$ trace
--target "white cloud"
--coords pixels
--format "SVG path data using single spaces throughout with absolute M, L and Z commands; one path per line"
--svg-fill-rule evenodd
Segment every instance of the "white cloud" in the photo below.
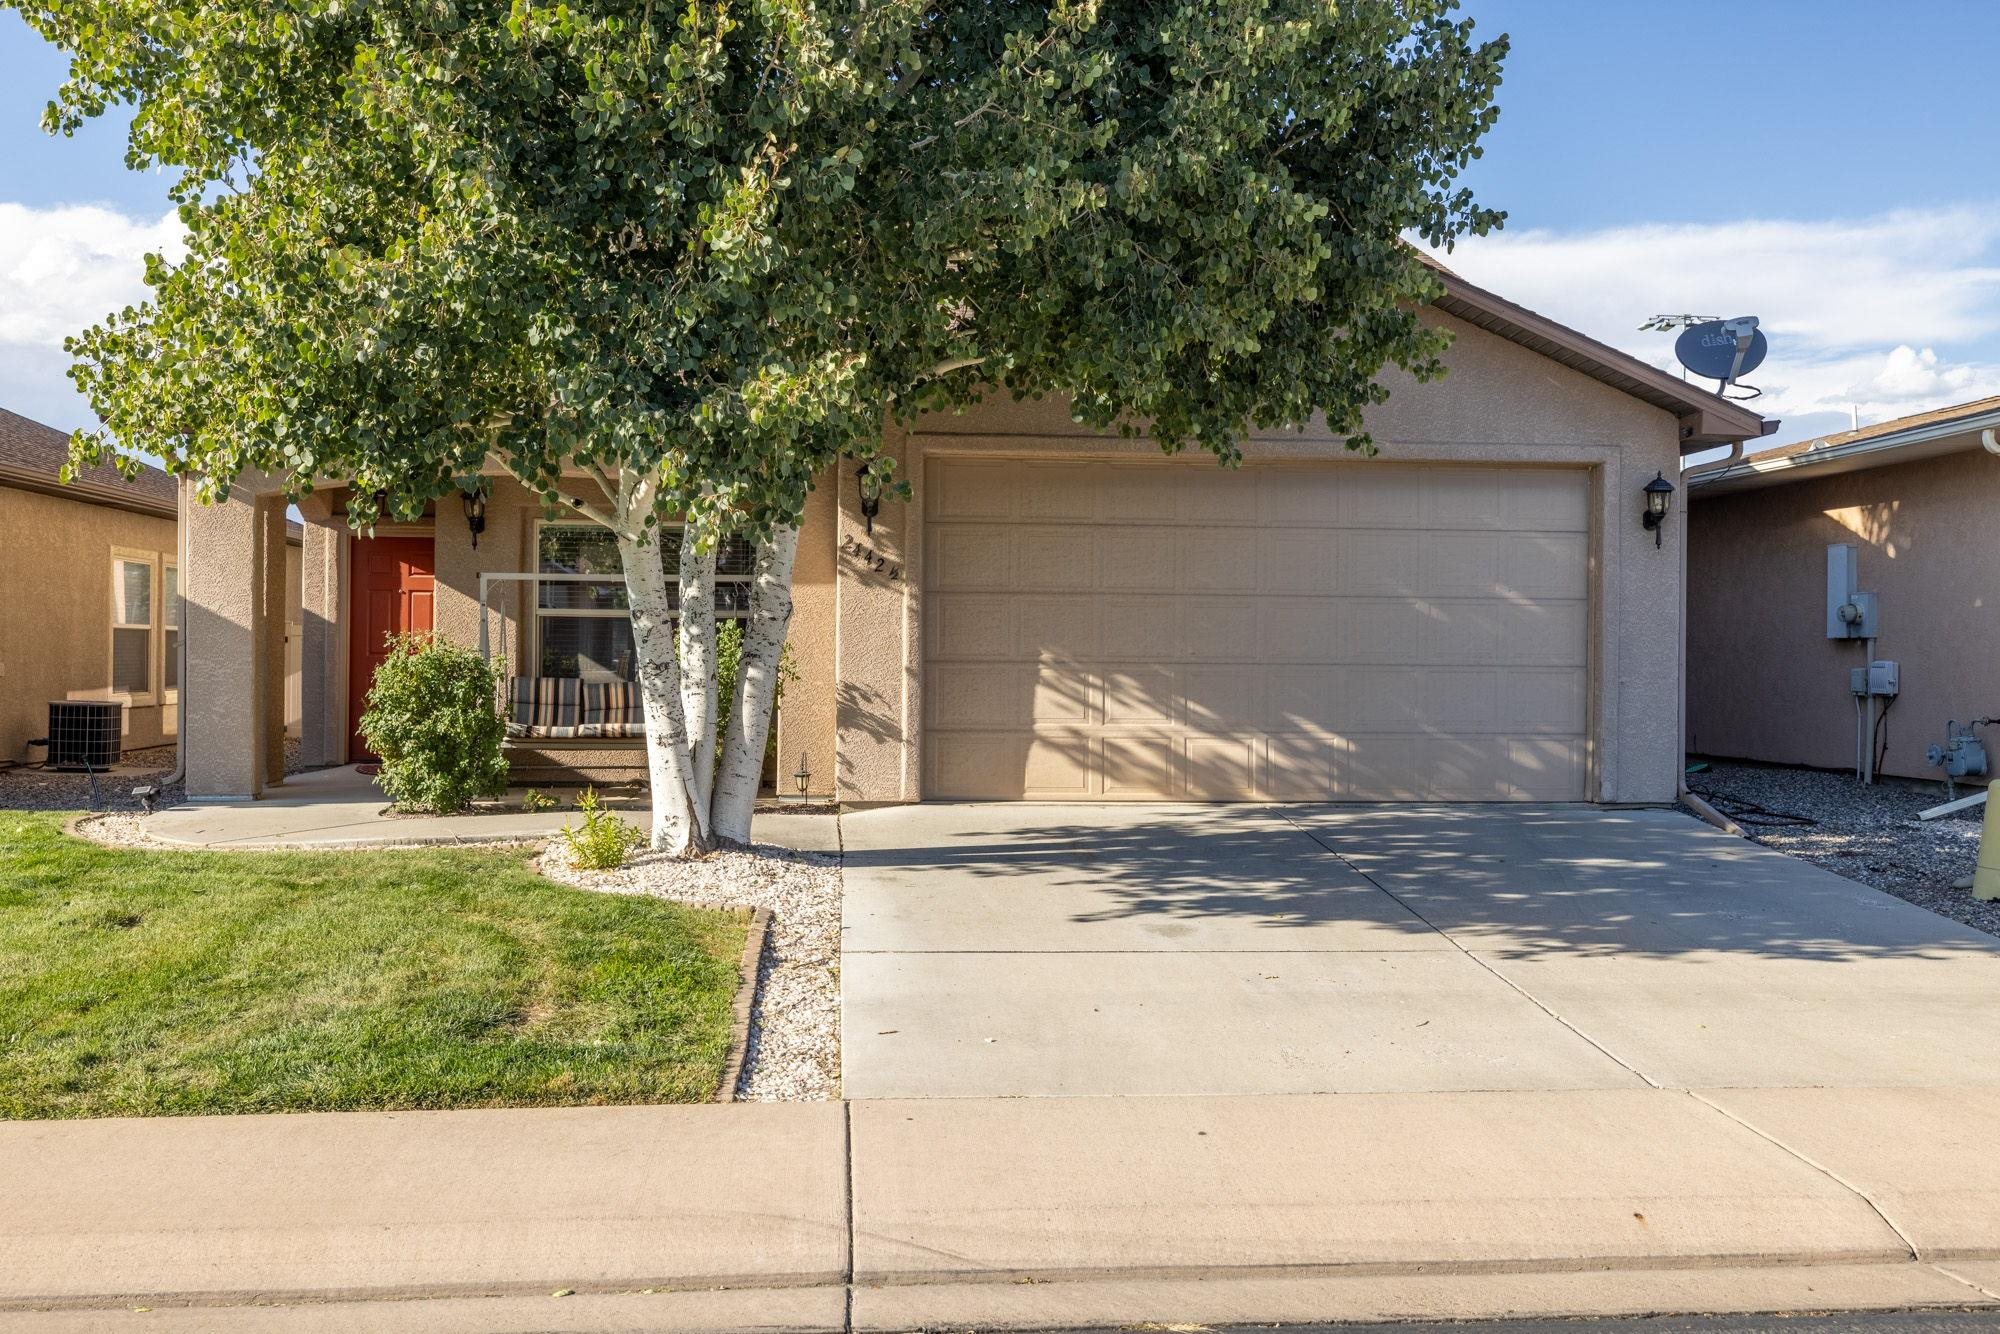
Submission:
M 145 222 L 96 206 L 69 206 L 41 209 L 0 201 L 0 345 L 59 348 L 64 338 L 100 321 L 106 315 L 144 298 L 144 255 L 153 251 L 177 260 L 182 252 L 183 228 L 175 215 Z
M 1858 408 L 1864 423 L 2000 392 L 2000 207 L 1966 206 L 1814 222 L 1755 219 L 1707 224 L 1652 225 L 1563 233 L 1540 229 L 1467 240 L 1440 259 L 1468 279 L 1654 363 L 1672 369 L 1671 335 L 1638 332 L 1641 320 L 1660 313 L 1756 314 L 1772 344 L 1768 361 L 1748 378 L 1765 389 L 1756 406 L 1768 415 L 1793 417 Z
M 183 228 L 174 214 L 152 221 L 131 218 L 105 208 L 89 206 L 38 208 L 0 201 L 0 406 L 64 429 L 95 424 L 88 407 L 67 378 L 68 358 L 61 348 L 64 339 L 145 298 L 144 255 L 157 252 L 177 260 L 183 253 Z

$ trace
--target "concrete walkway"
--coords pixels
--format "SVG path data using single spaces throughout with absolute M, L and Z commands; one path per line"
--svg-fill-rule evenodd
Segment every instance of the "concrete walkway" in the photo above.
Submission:
M 2000 1305 L 2000 1160 L 1989 1152 L 2000 1089 L 1677 1091 L 1643 1089 L 1293 1097 L 948 1100 L 0 1123 L 0 1329 L 379 1329 L 887 1329 L 1567 1314 Z
M 575 823 L 574 790 L 552 791 L 565 808 L 541 812 L 510 810 L 451 816 L 404 816 L 390 811 L 388 799 L 373 778 L 350 765 L 291 775 L 270 797 L 252 802 L 190 801 L 142 818 L 147 834 L 164 842 L 192 848 L 247 850 L 262 849 L 345 849 L 399 845 L 457 845 L 539 841 L 553 836 L 567 823 Z M 772 812 L 755 816 L 752 836 L 759 841 L 807 851 L 838 851 L 838 824 L 833 818 Z M 644 803 L 615 797 L 605 803 L 641 825 L 646 820 Z M 507 803 L 518 805 L 523 790 L 509 792 Z
M 1061 806 L 1010 804 L 886 808 L 844 816 L 843 1087 L 853 1097 L 1009 1097 L 1751 1087 L 2000 1085 L 2000 940 L 1669 811 L 1502 807 Z

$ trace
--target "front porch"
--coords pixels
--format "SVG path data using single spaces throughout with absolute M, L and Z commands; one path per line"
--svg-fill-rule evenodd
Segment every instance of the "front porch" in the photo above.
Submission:
M 541 499 L 508 478 L 493 478 L 478 531 L 451 499 L 414 521 L 380 523 L 365 537 L 348 528 L 346 488 L 330 487 L 295 502 L 303 530 L 295 668 L 296 770 L 349 765 L 369 759 L 356 727 L 385 635 L 427 630 L 452 643 L 481 649 L 506 679 L 499 704 L 509 721 L 507 755 L 515 784 L 525 787 L 645 786 L 646 764 L 635 690 L 621 686 L 631 676 L 629 624 L 615 551 L 600 551 L 588 538 L 601 530 L 547 513 Z M 195 803 L 227 803 L 289 796 L 303 781 L 285 774 L 285 498 L 275 477 L 245 475 L 224 503 L 189 507 L 187 791 Z M 802 758 L 815 770 L 812 796 L 830 795 L 834 768 L 828 746 L 811 744 L 805 729 L 830 730 L 816 689 L 800 693 L 801 709 L 777 722 L 787 775 Z M 722 616 L 747 608 L 747 588 L 723 578 L 717 604 Z M 620 691 L 629 698 L 610 722 L 586 713 L 583 704 Z M 576 478 L 566 489 L 594 499 L 592 484 Z

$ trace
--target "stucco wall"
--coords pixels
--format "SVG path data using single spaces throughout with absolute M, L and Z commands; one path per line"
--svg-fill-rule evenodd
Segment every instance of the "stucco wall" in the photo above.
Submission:
M 0 582 L 0 760 L 26 760 L 26 741 L 47 736 L 49 701 L 110 691 L 112 567 L 113 549 L 154 560 L 153 696 L 126 709 L 124 747 L 134 749 L 173 742 L 176 711 L 161 692 L 164 602 L 162 570 L 176 559 L 176 525 L 173 520 L 9 488 L 0 488 L 0 565 L 10 576 Z
M 789 796 L 795 792 L 793 777 L 803 759 L 810 771 L 809 794 L 816 797 L 831 795 L 835 786 L 838 703 L 835 667 L 837 658 L 838 590 L 836 555 L 837 492 L 844 472 L 835 467 L 822 474 L 810 492 L 802 521 L 793 582 L 794 609 L 788 639 L 798 677 L 786 686 L 777 716 L 779 789 Z
M 1825 550 L 1833 542 L 1858 545 L 1859 587 L 1878 594 L 1880 634 L 1874 656 L 1901 662 L 1901 696 L 1889 716 L 1885 774 L 1938 777 L 1923 756 L 1928 746 L 1944 738 L 1946 721 L 2000 715 L 2000 547 L 1994 543 L 1994 515 L 2000 512 L 2000 460 L 1974 449 L 1924 460 L 1721 495 L 1696 494 L 1691 513 L 1688 713 L 1691 750 L 1715 755 L 1845 770 L 1855 763 L 1855 718 L 1847 671 L 1865 660 L 1864 644 L 1825 637 Z M 2000 728 L 1987 732 L 1988 745 L 2000 744 Z
M 1678 425 L 1671 415 L 1489 333 L 1433 310 L 1424 317 L 1456 333 L 1446 379 L 1425 386 L 1393 374 L 1390 401 L 1370 413 L 1368 423 L 1384 460 L 1514 463 L 1587 467 L 1593 476 L 1592 794 L 1605 802 L 1666 802 L 1674 797 L 1680 763 L 1678 728 L 1682 507 L 1677 504 L 1659 549 L 1638 521 L 1642 485 L 1658 471 L 1678 472 Z M 937 452 L 1088 456 L 1156 453 L 1151 441 L 1094 435 L 1071 422 L 1063 402 L 1001 400 L 963 414 L 930 416 L 885 443 L 917 493 L 910 503 L 886 502 L 870 535 L 859 512 L 858 489 L 844 476 L 836 487 L 838 510 L 833 523 L 809 523 L 801 547 L 821 558 L 830 546 L 838 568 L 833 669 L 841 796 L 852 801 L 920 800 L 920 746 L 923 459 Z M 1321 426 L 1302 431 L 1257 433 L 1245 445 L 1247 460 L 1323 459 L 1366 468 Z M 863 548 L 902 572 L 900 580 L 874 569 Z

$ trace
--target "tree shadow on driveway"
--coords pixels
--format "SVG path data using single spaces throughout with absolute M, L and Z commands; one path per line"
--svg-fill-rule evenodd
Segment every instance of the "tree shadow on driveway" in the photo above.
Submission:
M 851 890 L 886 910 L 937 917 L 941 931 L 961 909 L 1057 918 L 1083 934 L 1119 923 L 1135 924 L 1157 940 L 1225 928 L 1253 934 L 1257 950 L 1328 948 L 1310 939 L 1347 925 L 1368 929 L 1365 948 L 1412 948 L 1437 943 L 1433 928 L 1467 950 L 1500 958 L 1749 956 L 1824 961 L 1882 958 L 2000 957 L 2000 940 L 1668 810 L 1614 810 L 1585 806 L 1144 806 L 932 805 L 849 816 L 846 870 Z

